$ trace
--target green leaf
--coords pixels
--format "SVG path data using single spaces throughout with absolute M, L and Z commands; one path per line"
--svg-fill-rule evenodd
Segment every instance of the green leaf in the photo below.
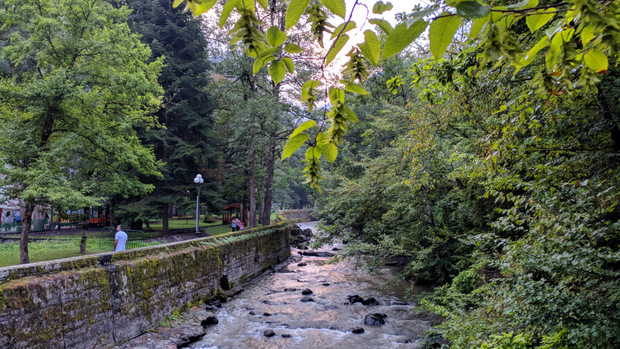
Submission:
M 557 61 L 561 53 L 562 49 L 563 42 L 561 34 L 556 34 L 552 39 L 549 46 L 549 50 L 545 56 L 545 60 L 546 66 L 549 71 L 554 72 Z
M 359 120 L 356 114 L 349 108 L 343 105 L 343 110 L 345 111 L 344 116 L 347 119 L 353 122 L 359 122 Z
M 487 16 L 490 12 L 490 7 L 481 4 L 476 1 L 461 1 L 456 6 L 457 14 L 462 17 L 467 18 L 482 18 Z
M 361 85 L 352 83 L 348 83 L 350 84 L 346 84 L 345 89 L 346 91 L 351 92 L 356 94 L 365 95 L 369 95 L 369 94 Z
M 289 29 L 297 23 L 304 12 L 308 6 L 310 0 L 291 0 L 288 6 L 285 17 L 285 25 L 286 29 Z
M 536 54 L 541 50 L 549 45 L 549 40 L 547 36 L 543 36 L 543 38 L 533 47 L 527 52 L 523 58 L 523 60 L 519 66 L 524 66 L 529 64 L 536 58 Z
M 275 59 L 276 58 L 272 55 L 265 57 L 259 57 L 255 59 L 253 67 L 253 75 L 255 75 L 269 62 Z
M 267 0 L 256 0 L 260 5 L 263 9 L 267 10 L 268 6 L 268 4 Z
M 285 45 L 285 51 L 292 54 L 302 52 L 303 50 L 302 48 L 297 45 L 293 43 L 287 43 L 289 44 Z
M 276 85 L 283 80 L 286 74 L 286 68 L 284 62 L 280 61 L 273 61 L 270 65 L 268 70 L 271 77 L 273 81 Z
M 289 138 L 286 143 L 283 149 L 281 160 L 283 160 L 289 157 L 298 149 L 309 139 L 309 134 L 301 133 Z
M 289 73 L 293 74 L 295 70 L 295 65 L 292 59 L 288 57 L 283 57 L 282 60 L 284 63 Z
M 341 33 L 345 33 L 351 30 L 356 28 L 356 23 L 352 21 L 348 22 L 345 22 L 338 26 L 333 32 L 330 39 L 331 41 Z M 345 26 L 346 23 L 346 28 Z
M 390 2 L 384 3 L 381 1 L 380 1 L 376 3 L 375 3 L 373 7 L 372 12 L 375 14 L 382 14 L 383 12 L 391 10 L 393 7 L 393 6 Z
M 303 123 L 293 131 L 293 132 L 289 137 L 290 140 L 293 136 L 294 137 L 302 132 L 315 126 L 316 124 L 317 123 L 313 120 L 310 120 Z
M 219 24 L 219 25 L 221 29 L 225 24 L 230 15 L 230 14 L 235 7 L 236 7 L 240 0 L 229 0 L 224 4 L 223 8 L 222 13 L 220 17 Z
M 319 82 L 320 81 L 314 80 L 309 80 L 304 83 L 302 87 L 302 91 L 301 96 L 302 100 L 306 100 L 309 96 L 309 94 L 310 90 L 314 89 L 318 86 Z
M 600 73 L 605 73 L 608 68 L 608 59 L 606 55 L 602 52 L 597 50 L 590 50 L 585 54 L 583 58 L 585 63 L 589 68 L 595 72 Z
M 555 8 L 550 8 L 545 10 L 537 10 L 535 13 L 537 14 L 527 16 L 526 23 L 528 27 L 532 33 L 539 29 L 552 19 L 554 17 L 556 10 Z
M 336 144 L 328 141 L 323 144 L 318 148 L 321 152 L 321 153 L 329 162 L 333 164 L 337 157 L 338 153 L 338 148 Z
M 343 0 L 321 0 L 321 1 L 324 5 L 326 7 L 334 14 L 344 19 L 346 15 L 346 8 L 345 1 Z
M 538 0 L 524 0 L 520 2 L 506 7 L 509 9 L 526 9 L 534 7 L 538 5 Z
M 461 23 L 461 17 L 456 16 L 448 12 L 443 12 L 440 16 L 431 23 L 429 33 L 430 49 L 435 59 L 439 59 L 445 52 L 448 46 L 452 41 L 453 37 Z
M 216 5 L 217 1 L 218 0 L 211 0 L 207 1 L 203 1 L 196 4 L 196 9 L 194 13 L 194 17 L 204 13 L 208 11 Z
M 415 40 L 427 28 L 427 23 L 423 21 L 415 21 L 409 28 L 405 22 L 398 25 L 394 29 L 388 36 L 385 43 L 382 54 L 382 59 L 384 60 L 400 52 Z
M 393 29 L 389 22 L 386 21 L 381 19 L 371 19 L 370 18 L 369 23 L 376 25 L 385 33 L 389 35 L 392 31 Z
M 340 89 L 334 87 L 330 87 L 329 92 L 329 96 L 330 102 L 333 106 L 337 104 L 337 102 L 344 103 L 345 97 L 344 91 Z
M 280 45 L 286 41 L 287 35 L 276 26 L 271 26 L 268 30 L 266 34 L 266 40 L 269 45 L 273 47 L 276 47 Z
M 595 38 L 594 29 L 594 25 L 590 24 L 583 29 L 581 33 L 581 40 L 583 45 L 585 45 L 593 39 Z
M 173 8 L 175 8 L 179 6 L 180 4 L 184 2 L 184 0 L 174 0 L 173 4 Z
M 379 62 L 381 51 L 381 47 L 379 39 L 375 33 L 371 30 L 366 30 L 364 33 L 365 38 L 364 42 L 358 45 L 358 46 L 364 55 L 372 64 L 376 66 Z
M 336 41 L 332 46 L 329 51 L 325 59 L 325 66 L 329 65 L 347 42 L 349 40 L 349 36 L 345 34 L 342 34 Z
M 475 19 L 472 24 L 470 31 L 469 38 L 472 39 L 478 36 L 486 24 L 489 22 L 490 16 L 485 16 L 487 17 Z

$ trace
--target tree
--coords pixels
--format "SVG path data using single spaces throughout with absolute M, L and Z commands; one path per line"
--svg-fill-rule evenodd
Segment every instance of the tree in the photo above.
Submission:
M 0 20 L 3 24 L 0 34 L 4 45 L 1 56 L 11 69 L 2 73 L 0 85 L 1 124 L 0 149 L 0 173 L 4 176 L 1 183 L 7 196 L 24 200 L 25 206 L 21 238 L 20 263 L 29 263 L 27 244 L 32 214 L 36 205 L 53 203 L 55 207 L 81 208 L 99 204 L 106 195 L 139 195 L 152 190 L 153 186 L 141 183 L 131 170 L 144 175 L 158 176 L 157 163 L 151 150 L 141 144 L 133 128 L 139 124 L 154 128 L 156 122 L 147 114 L 159 107 L 158 95 L 162 93 L 157 81 L 162 64 L 161 59 L 146 64 L 151 52 L 129 29 L 125 21 L 130 11 L 125 7 L 116 10 L 107 2 L 99 0 L 46 0 L 18 1 L 8 0 L 3 2 L 0 12 Z
M 506 6 L 488 6 L 474 0 L 438 1 L 425 8 L 419 7 L 394 28 L 382 18 L 366 18 L 360 27 L 373 27 L 364 32 L 365 40 L 346 54 L 349 59 L 342 71 L 343 80 L 336 84 L 322 76 L 320 80 L 308 80 L 299 98 L 311 109 L 316 101 L 319 84 L 326 85 L 325 103 L 332 106 L 322 122 L 311 126 L 306 125 L 294 132 L 288 143 L 283 158 L 288 157 L 308 140 L 310 150 L 306 151 L 306 176 L 311 186 L 319 188 L 321 155 L 330 162 L 334 161 L 348 124 L 358 119 L 347 106 L 344 91 L 360 94 L 367 93 L 355 81 L 363 82 L 367 78 L 369 67 L 402 51 L 429 28 L 430 51 L 437 60 L 445 53 L 459 28 L 468 30 L 480 49 L 479 64 L 469 73 L 478 74 L 498 65 L 507 64 L 522 68 L 531 64 L 537 56 L 544 55 L 545 60 L 530 83 L 543 95 L 573 94 L 579 90 L 592 90 L 609 67 L 609 58 L 617 58 L 620 45 L 620 5 L 615 0 L 577 0 L 542 2 L 535 0 L 526 0 Z M 236 11 L 232 43 L 242 42 L 245 53 L 255 59 L 255 67 L 269 66 L 269 74 L 276 85 L 287 75 L 288 57 L 275 54 L 283 49 L 290 53 L 300 49 L 287 42 L 286 32 L 274 25 L 264 35 L 255 28 L 260 21 L 255 14 L 259 6 L 266 10 L 276 7 L 276 1 L 258 0 L 229 0 L 224 6 L 218 22 L 222 27 L 231 17 L 231 12 Z M 325 0 L 311 3 L 307 0 L 291 0 L 287 6 L 284 29 L 290 31 L 302 17 L 306 16 L 317 45 L 323 48 L 326 35 L 333 32 L 327 51 L 321 54 L 323 71 L 335 59 L 350 38 L 348 33 L 359 26 L 351 18 L 351 13 L 361 6 L 357 1 L 347 13 L 344 0 Z M 215 6 L 217 0 L 186 0 L 186 7 L 197 16 L 210 10 Z M 372 8 L 373 17 L 392 9 L 392 4 L 377 1 Z M 343 23 L 337 26 L 329 24 L 330 15 L 342 18 Z M 312 137 L 303 132 L 313 127 L 322 129 Z M 376 33 L 383 33 L 386 39 L 382 44 Z M 176 0 L 174 5 L 179 6 L 185 0 Z
M 143 43 L 149 45 L 152 51 L 152 61 L 164 56 L 164 65 L 159 81 L 164 89 L 162 105 L 156 114 L 157 121 L 165 127 L 157 128 L 142 128 L 139 133 L 144 142 L 153 148 L 157 159 L 165 163 L 161 170 L 163 178 L 153 177 L 144 180 L 154 185 L 155 190 L 147 196 L 131 200 L 125 207 L 132 210 L 132 217 L 152 217 L 154 213 L 162 218 L 164 234 L 168 232 L 168 221 L 173 205 L 180 206 L 187 198 L 187 190 L 194 191 L 193 178 L 198 173 L 202 173 L 206 181 L 201 190 L 201 202 L 213 211 L 221 206 L 221 199 L 217 192 L 219 187 L 218 178 L 207 175 L 217 166 L 220 155 L 216 149 L 212 114 L 215 106 L 214 100 L 208 90 L 209 76 L 208 47 L 199 19 L 193 19 L 191 15 L 173 7 L 170 0 L 152 0 L 148 1 L 131 1 L 127 3 L 134 11 L 129 17 L 129 24 L 132 30 L 140 34 Z

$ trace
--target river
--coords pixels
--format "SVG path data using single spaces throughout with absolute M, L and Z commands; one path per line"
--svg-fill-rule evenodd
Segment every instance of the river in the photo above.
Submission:
M 266 274 L 248 283 L 242 292 L 217 308 L 208 310 L 218 319 L 218 324 L 208 327 L 205 336 L 198 341 L 183 347 L 196 349 L 285 348 L 420 348 L 424 332 L 430 327 L 434 317 L 414 313 L 415 306 L 404 299 L 405 287 L 390 282 L 397 273 L 396 267 L 383 266 L 373 274 L 364 269 L 355 269 L 351 261 L 329 263 L 330 257 L 300 256 L 305 251 L 292 248 L 292 255 L 287 264 L 280 265 L 275 272 Z M 371 303 L 373 297 L 379 305 L 363 305 L 348 296 L 358 296 Z M 343 247 L 335 244 L 314 251 L 333 254 L 333 248 Z M 299 224 L 301 229 L 314 228 L 314 222 Z M 364 323 L 368 315 L 369 323 L 385 321 L 384 325 L 369 325 Z

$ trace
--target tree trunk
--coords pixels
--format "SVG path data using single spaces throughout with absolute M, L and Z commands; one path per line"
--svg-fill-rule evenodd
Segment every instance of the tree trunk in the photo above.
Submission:
M 110 226 L 114 227 L 116 226 L 115 222 L 114 205 L 114 200 L 112 197 L 109 201 L 109 222 Z
M 254 188 L 254 177 L 255 155 L 254 143 L 252 140 L 250 143 L 249 155 L 248 176 L 248 183 L 249 205 L 249 227 L 251 228 L 256 227 L 256 206 Z
M 167 235 L 169 232 L 169 219 L 170 213 L 169 215 L 170 208 L 168 204 L 163 211 L 162 209 L 162 233 L 163 235 Z
M 22 226 L 20 242 L 20 263 L 25 264 L 29 263 L 28 248 L 28 244 L 30 228 L 32 220 L 32 216 L 34 211 L 35 205 L 34 201 L 28 201 L 25 206 L 25 211 L 22 217 Z
M 87 233 L 89 222 L 89 216 L 88 212 L 89 208 L 84 208 L 84 215 L 82 223 L 82 235 L 80 245 L 80 254 L 86 254 Z
M 264 191 L 265 193 L 263 203 L 264 211 L 261 217 L 261 225 L 267 225 L 271 224 L 270 219 L 272 206 L 273 196 L 273 190 L 272 190 L 274 171 L 275 157 L 275 153 L 276 145 L 274 136 L 273 135 L 270 143 L 270 147 L 268 155 L 267 172 L 267 177 Z
M 263 218 L 265 210 L 265 201 L 264 199 L 260 200 L 259 198 L 258 220 L 258 224 L 263 224 Z

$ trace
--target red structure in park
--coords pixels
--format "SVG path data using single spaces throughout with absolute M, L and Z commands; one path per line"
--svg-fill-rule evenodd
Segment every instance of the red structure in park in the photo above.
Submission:
M 242 204 L 238 203 L 239 204 L 233 204 L 225 205 L 224 208 L 224 213 L 222 217 L 222 225 L 226 225 L 231 223 L 232 217 L 237 216 L 239 216 L 242 221 L 243 221 L 242 212 Z M 245 221 L 246 226 L 248 222 L 249 213 L 246 208 Z

